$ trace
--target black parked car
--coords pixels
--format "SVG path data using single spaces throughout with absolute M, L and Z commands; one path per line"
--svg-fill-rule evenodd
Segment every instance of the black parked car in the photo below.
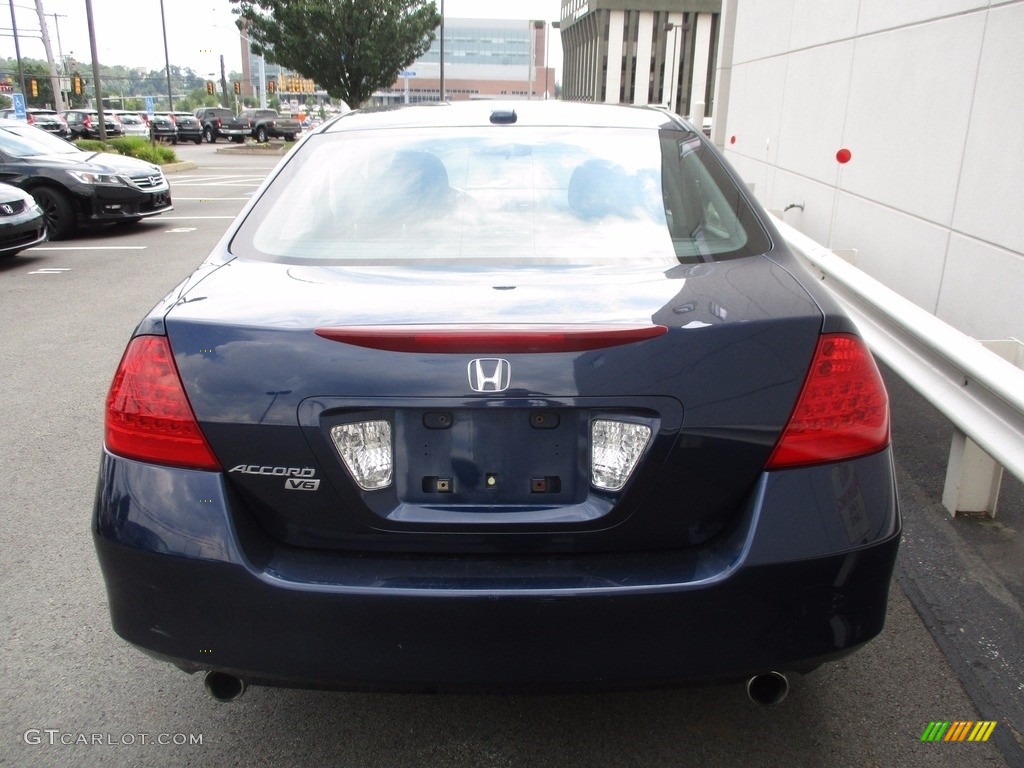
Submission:
M 159 167 L 133 158 L 112 154 L 82 151 L 70 144 L 22 122 L 0 119 L 0 180 L 19 187 L 32 195 L 45 213 L 48 230 L 53 240 L 70 237 L 79 224 L 124 223 L 172 210 L 169 185 Z
M 70 132 L 64 119 L 54 110 L 27 108 L 27 123 L 63 138 L 69 138 Z M 15 110 L 10 109 L 0 110 L 0 118 L 15 119 Z
M 177 137 L 179 141 L 191 141 L 198 145 L 202 142 L 202 126 L 195 116 L 190 113 L 184 112 L 177 112 L 171 113 L 165 112 L 155 113 L 157 114 L 171 117 L 174 121 L 177 129 Z
M 207 675 L 208 689 L 221 700 L 239 696 L 247 682 L 339 688 L 519 690 L 663 685 L 747 678 L 752 698 L 774 702 L 786 693 L 785 671 L 805 671 L 850 653 L 881 632 L 900 533 L 886 393 L 874 361 L 853 323 L 787 247 L 764 211 L 700 130 L 662 109 L 550 102 L 465 103 L 347 114 L 316 129 L 292 150 L 203 264 L 144 317 L 128 346 L 106 399 L 106 436 L 92 526 L 116 632 L 156 657 Z
M 62 116 L 66 122 L 69 130 L 71 139 L 98 139 L 100 135 L 98 114 L 97 110 L 83 109 L 63 111 Z M 115 116 L 109 113 L 104 113 L 105 134 L 109 138 L 118 137 L 123 134 L 123 129 Z
M 149 128 L 151 136 L 154 140 L 173 144 L 177 144 L 179 136 L 177 127 L 174 120 L 169 116 L 165 114 L 154 114 L 149 121 Z
M 47 239 L 47 232 L 44 214 L 32 196 L 18 188 L 7 184 L 0 183 L 0 256 L 11 256 L 26 248 L 39 244 Z

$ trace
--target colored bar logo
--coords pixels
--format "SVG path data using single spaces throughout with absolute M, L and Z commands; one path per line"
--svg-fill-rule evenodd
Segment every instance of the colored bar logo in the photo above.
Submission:
M 920 738 L 922 742 L 961 742 L 965 741 L 978 742 L 984 742 L 988 740 L 997 725 L 997 721 L 931 721 Z

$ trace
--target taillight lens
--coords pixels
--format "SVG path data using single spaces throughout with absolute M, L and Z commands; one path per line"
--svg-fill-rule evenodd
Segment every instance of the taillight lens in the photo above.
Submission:
M 167 338 L 162 336 L 138 336 L 130 342 L 113 380 L 106 402 L 105 441 L 107 449 L 113 453 L 130 459 L 194 469 L 217 470 L 221 468 L 200 429 L 185 393 Z
M 774 469 L 842 460 L 877 452 L 889 444 L 889 410 L 887 393 L 875 362 L 864 342 L 858 337 L 847 334 L 825 334 L 819 340 L 812 363 L 795 408 L 767 464 L 767 469 Z

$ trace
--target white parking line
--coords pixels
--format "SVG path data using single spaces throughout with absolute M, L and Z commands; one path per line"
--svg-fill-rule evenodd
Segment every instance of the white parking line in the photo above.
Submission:
M 257 186 L 264 180 L 265 176 L 245 175 L 238 176 L 206 176 L 184 177 L 177 178 L 172 180 L 172 187 L 191 186 L 238 186 L 242 185 L 253 186 Z

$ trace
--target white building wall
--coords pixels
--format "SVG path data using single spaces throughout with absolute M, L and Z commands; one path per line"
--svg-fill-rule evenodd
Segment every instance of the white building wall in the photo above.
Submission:
M 650 69 L 653 58 L 652 40 L 654 17 L 653 12 L 643 11 L 639 17 L 639 25 L 636 55 L 636 74 L 633 98 L 633 103 L 639 105 L 645 105 L 649 103 L 650 80 Z
M 606 103 L 618 103 L 622 85 L 621 63 L 623 52 L 623 33 L 625 18 L 624 10 L 611 10 L 609 21 L 607 82 L 605 99 Z
M 728 94 L 721 93 L 715 138 L 767 208 L 779 210 L 794 202 L 805 206 L 785 212 L 785 220 L 831 248 L 858 250 L 858 266 L 924 308 L 976 338 L 1024 338 L 1024 43 L 1024 0 L 908 0 L 830 0 L 827 11 L 816 0 L 734 0 L 723 11 L 736 10 Z M 835 159 L 839 148 L 849 148 L 853 158 L 844 166 Z

